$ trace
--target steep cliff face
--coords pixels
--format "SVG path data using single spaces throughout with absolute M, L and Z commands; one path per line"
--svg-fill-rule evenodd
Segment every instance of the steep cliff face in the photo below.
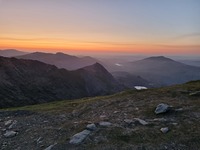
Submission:
M 0 57 L 0 107 L 20 106 L 25 105 L 47 102 L 56 100 L 69 99 L 79 98 L 89 96 L 103 95 L 119 91 L 120 90 L 112 90 L 115 88 L 119 89 L 119 84 L 113 84 L 115 82 L 111 75 L 99 64 L 97 65 L 101 67 L 96 67 L 97 63 L 93 66 L 82 69 L 75 71 L 68 71 L 64 69 L 59 69 L 55 66 L 46 64 L 38 61 L 18 59 L 14 58 L 8 58 Z M 92 68 L 91 70 L 86 68 Z M 105 80 L 108 83 L 104 83 Z M 96 72 L 97 74 L 93 73 Z

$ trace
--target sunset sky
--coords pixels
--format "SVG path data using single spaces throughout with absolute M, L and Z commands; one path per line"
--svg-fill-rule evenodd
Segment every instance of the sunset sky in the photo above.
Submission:
M 119 53 L 156 54 L 196 54 L 200 55 L 200 0 L 0 0 L 0 49 L 4 49 L 11 48 L 30 51 L 39 51 L 53 52 L 58 51 L 79 53 L 90 52 L 114 52 Z

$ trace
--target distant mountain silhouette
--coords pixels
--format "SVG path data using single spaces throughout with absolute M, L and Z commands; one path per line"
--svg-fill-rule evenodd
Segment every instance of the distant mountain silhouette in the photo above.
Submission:
M 27 54 L 29 53 L 25 52 L 13 49 L 6 49 L 4 50 L 0 50 L 0 56 L 7 57 L 13 57 Z
M 68 70 L 75 70 L 86 66 L 91 65 L 99 61 L 93 58 L 88 56 L 84 57 L 78 57 L 66 54 L 59 52 L 55 54 L 50 53 L 34 52 L 29 54 L 17 57 L 18 58 L 28 59 L 33 60 L 37 60 L 45 63 L 54 65 L 58 67 L 59 68 L 64 68 Z
M 59 69 L 55 66 L 46 64 L 38 61 L 30 60 L 25 60 L 21 59 L 0 57 L 0 107 L 22 106 L 25 105 L 34 104 L 52 101 L 59 100 L 68 99 L 72 99 L 91 96 L 102 95 L 113 93 L 121 90 L 122 88 L 112 76 L 104 67 L 97 63 L 93 65 L 74 71 L 70 71 L 63 69 Z
M 173 60 L 162 56 L 157 56 L 159 57 L 151 57 L 141 60 L 129 63 L 125 66 L 126 70 L 131 73 L 137 75 L 138 75 L 147 80 L 161 85 L 170 85 L 174 84 L 183 83 L 192 80 L 196 80 L 200 79 L 200 67 L 190 66 Z

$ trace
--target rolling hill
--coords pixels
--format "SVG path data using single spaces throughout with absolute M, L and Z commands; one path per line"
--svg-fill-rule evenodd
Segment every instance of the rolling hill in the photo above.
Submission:
M 125 70 L 130 73 L 136 75 L 138 75 L 150 82 L 153 82 L 159 84 L 163 86 L 169 85 L 183 83 L 192 80 L 196 80 L 200 79 L 200 67 L 197 67 L 184 64 L 173 60 L 162 56 L 157 56 L 159 57 L 151 57 L 141 60 L 133 62 L 127 63 L 125 67 L 124 65 Z

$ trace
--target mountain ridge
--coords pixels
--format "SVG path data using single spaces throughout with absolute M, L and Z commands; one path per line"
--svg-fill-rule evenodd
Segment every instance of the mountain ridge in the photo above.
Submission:
M 22 106 L 28 104 L 33 104 L 47 102 L 57 100 L 72 99 L 90 96 L 103 95 L 113 93 L 120 91 L 120 85 L 115 80 L 110 73 L 103 69 L 102 70 L 103 66 L 95 64 L 99 67 L 97 67 L 94 65 L 86 67 L 91 68 L 97 73 L 90 72 L 91 69 L 87 70 L 81 70 L 69 71 L 65 69 L 60 69 L 53 65 L 46 64 L 38 61 L 32 60 L 28 60 L 13 58 L 0 57 L 0 101 L 1 107 L 16 106 Z M 101 73 L 101 76 L 97 75 Z

